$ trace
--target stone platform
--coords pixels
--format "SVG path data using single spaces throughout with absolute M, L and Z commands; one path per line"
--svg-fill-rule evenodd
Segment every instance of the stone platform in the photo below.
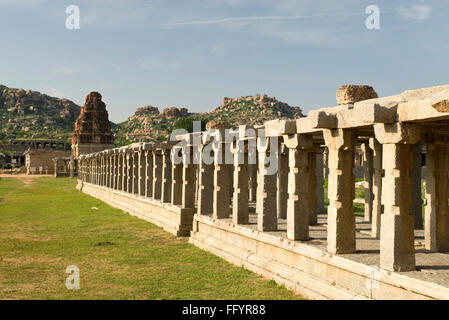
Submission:
M 110 205 L 154 224 L 177 236 L 189 236 L 192 226 L 192 222 L 195 209 L 182 208 L 178 206 L 144 197 L 124 192 L 85 182 L 78 180 L 77 189 L 91 196 L 101 200 Z
M 270 232 L 257 232 L 257 216 L 251 213 L 249 225 L 234 225 L 231 219 L 213 219 L 212 216 L 194 215 L 193 228 L 190 242 L 238 266 L 242 266 L 267 278 L 273 279 L 300 294 L 313 299 L 449 299 L 449 267 L 449 254 L 423 252 L 423 231 L 417 229 L 415 239 L 417 271 L 405 272 L 392 272 L 379 269 L 379 240 L 371 238 L 369 231 L 370 225 L 357 217 L 356 229 L 357 253 L 336 255 L 326 252 L 326 241 L 327 215 L 319 215 L 317 225 L 310 227 L 311 241 L 291 241 L 287 239 L 286 228 L 286 220 L 279 218 L 278 231 Z

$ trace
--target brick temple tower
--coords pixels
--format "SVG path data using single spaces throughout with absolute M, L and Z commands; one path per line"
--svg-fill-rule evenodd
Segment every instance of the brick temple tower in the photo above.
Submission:
M 105 103 L 102 100 L 102 96 L 97 92 L 91 92 L 86 98 L 85 103 L 82 108 L 79 116 L 75 124 L 75 129 L 72 136 L 72 153 L 75 159 L 81 155 L 101 151 L 106 149 L 115 148 L 113 136 L 108 118 L 108 114 Z

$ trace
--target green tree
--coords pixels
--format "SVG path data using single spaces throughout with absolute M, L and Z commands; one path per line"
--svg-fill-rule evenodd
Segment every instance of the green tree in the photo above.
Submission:
M 191 117 L 182 118 L 178 119 L 170 129 L 169 127 L 170 132 L 176 129 L 184 129 L 190 133 L 194 132 L 193 131 L 193 125 L 194 121 L 200 121 L 201 123 L 201 131 L 204 131 L 207 121 L 207 119 L 199 116 L 189 116 Z

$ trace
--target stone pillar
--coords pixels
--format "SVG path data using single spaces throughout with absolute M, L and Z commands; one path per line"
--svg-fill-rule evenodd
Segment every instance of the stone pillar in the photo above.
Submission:
M 101 153 L 98 157 L 99 163 L 99 186 L 103 186 L 104 176 L 104 158 L 102 154 Z
M 111 150 L 111 152 L 109 156 L 110 171 L 109 172 L 109 186 L 112 190 L 114 187 L 114 179 L 115 174 L 114 169 L 115 171 L 114 157 L 113 150 Z
M 382 180 L 383 176 L 382 161 L 382 145 L 374 138 L 369 139 L 370 149 L 373 150 L 373 185 L 372 190 L 373 194 L 372 205 L 372 224 L 371 236 L 374 238 L 380 238 L 381 216 L 383 211 L 382 200 Z
M 214 144 L 214 185 L 213 208 L 213 218 L 220 219 L 229 218 L 231 213 L 231 207 L 230 209 L 231 202 L 232 174 L 232 164 L 225 164 L 226 157 L 226 153 L 231 151 L 229 143 L 218 142 Z
M 110 169 L 109 156 L 110 155 L 105 154 L 104 158 L 105 168 L 105 177 L 104 186 L 108 188 L 109 188 Z
M 316 177 L 316 198 L 317 214 L 320 213 L 325 213 L 326 211 L 324 204 L 324 171 L 323 156 L 324 148 L 320 148 L 320 152 L 316 153 L 316 167 L 315 165 L 316 171 L 315 175 Z
M 249 193 L 248 182 L 249 178 L 248 171 L 248 153 L 245 147 L 245 143 L 242 139 L 241 141 L 237 143 L 237 148 L 233 149 L 234 157 L 234 173 L 233 182 L 234 186 L 233 190 L 232 209 L 232 219 L 234 224 L 245 224 L 249 223 Z
M 213 215 L 214 188 L 214 164 L 205 163 L 204 159 L 204 150 L 205 146 L 200 149 L 199 180 L 199 185 L 198 208 L 198 215 Z
M 327 249 L 330 253 L 337 254 L 353 253 L 356 251 L 355 230 L 355 220 L 353 204 L 355 193 L 355 178 L 353 173 L 354 163 L 355 133 L 348 129 L 326 129 L 322 131 L 329 151 L 328 156 L 328 165 L 329 169 L 328 182 L 328 195 L 329 199 L 328 214 L 327 243 Z
M 132 150 L 127 150 L 126 156 L 127 166 L 127 182 L 126 191 L 129 193 L 133 193 L 133 178 L 134 174 L 133 169 L 133 154 Z
M 139 156 L 138 152 L 133 152 L 132 155 L 133 178 L 132 181 L 132 193 L 135 194 L 139 194 L 139 169 L 140 165 L 139 160 Z
M 97 158 L 94 156 L 92 159 L 93 175 L 93 184 L 97 184 L 97 178 L 98 174 L 97 169 Z
M 97 158 L 93 156 L 92 159 L 92 182 L 93 184 L 97 184 Z
M 381 219 L 380 254 L 380 267 L 385 270 L 401 272 L 415 270 L 414 229 L 414 217 L 411 213 L 412 195 L 412 186 L 411 171 L 413 167 L 413 145 L 420 141 L 420 133 L 415 126 L 401 123 L 395 123 L 391 124 L 374 124 L 376 139 L 383 145 L 383 159 L 382 163 L 384 172 L 384 177 L 382 183 L 382 202 L 384 209 Z
M 183 162 L 175 163 L 174 156 L 176 155 L 178 159 L 182 156 L 182 148 L 180 147 L 174 146 L 172 150 L 172 179 L 171 204 L 176 205 L 182 205 L 182 200 L 183 178 Z
M 308 201 L 308 207 L 309 225 L 317 225 L 318 221 L 317 203 L 316 190 L 317 186 L 316 165 L 316 156 L 319 151 L 319 145 L 317 144 L 312 146 L 312 147 L 308 152 L 308 188 L 308 192 L 306 198 Z
M 256 164 L 249 164 L 248 167 L 250 184 L 249 199 L 252 202 L 256 202 L 257 196 L 257 173 L 258 165 Z
M 260 231 L 277 231 L 277 177 L 276 173 L 266 171 L 269 166 L 268 159 L 271 159 L 270 154 L 275 153 L 273 158 L 277 160 L 277 150 L 269 150 L 268 145 L 269 144 L 271 139 L 279 139 L 276 137 L 258 137 L 257 147 L 258 149 L 258 163 L 259 167 L 258 170 L 257 193 L 256 211 L 257 217 L 257 229 Z
M 138 153 L 139 171 L 138 191 L 139 196 L 144 196 L 146 195 L 145 191 L 146 171 L 146 160 L 145 153 L 141 148 Z
M 157 200 L 161 200 L 162 190 L 162 171 L 163 165 L 162 150 L 158 149 L 154 150 L 153 151 L 153 199 Z
M 361 144 L 361 147 L 363 155 L 364 184 L 365 203 L 364 206 L 364 221 L 368 222 L 372 222 L 373 200 L 373 151 L 369 145 L 369 141 L 368 141 Z
M 126 150 L 122 150 L 122 188 L 121 190 L 125 192 L 127 192 L 127 187 L 128 177 L 127 172 L 128 174 L 127 163 L 127 155 Z
M 432 142 L 427 144 L 426 166 L 427 166 L 426 181 L 425 233 L 425 239 L 426 249 L 431 251 L 444 252 L 449 251 L 449 210 L 448 206 L 449 190 L 449 183 L 448 179 L 449 169 L 449 144 L 435 143 Z
M 288 175 L 289 159 L 288 148 L 284 145 L 280 143 L 279 148 L 278 168 L 277 177 L 277 217 L 281 219 L 287 219 L 287 210 L 288 188 Z
M 95 184 L 95 175 L 96 177 L 95 171 L 94 160 L 95 160 L 92 156 L 89 160 L 90 164 L 89 163 L 90 167 L 90 173 L 91 171 L 90 177 L 90 182 L 93 184 Z
M 193 155 L 192 146 L 186 146 L 183 150 L 183 178 L 182 201 L 182 208 L 195 208 L 195 171 L 196 169 L 193 163 Z
M 385 209 L 381 222 L 381 267 L 388 270 L 395 271 L 407 271 L 414 270 L 415 261 L 414 252 L 414 237 L 413 216 L 410 211 L 411 205 L 411 184 L 410 173 L 413 163 L 413 152 L 410 145 L 400 144 L 383 144 L 383 167 L 385 171 L 385 176 L 382 185 L 382 196 Z
M 153 167 L 154 162 L 153 157 L 153 152 L 150 150 L 145 150 L 145 197 L 149 198 L 153 196 L 153 176 L 154 172 Z
M 96 185 L 100 185 L 101 183 L 101 159 L 99 155 L 97 153 L 96 155 L 96 174 L 97 172 L 96 181 Z
M 324 179 L 326 179 L 328 178 L 329 170 L 328 162 L 329 154 L 329 149 L 326 147 L 325 146 L 323 153 L 323 175 Z
M 311 210 L 316 210 L 313 208 L 309 208 L 310 198 L 315 198 L 315 188 L 310 188 L 311 173 L 315 170 L 315 158 L 313 154 L 304 149 L 310 149 L 313 145 L 312 138 L 308 136 L 297 134 L 284 136 L 285 145 L 289 148 L 289 158 L 288 189 L 287 216 L 287 238 L 291 240 L 302 240 L 304 241 L 309 239 L 309 229 Z
M 103 152 L 101 155 L 101 186 L 106 186 L 106 156 Z
M 414 229 L 423 229 L 423 211 L 422 207 L 423 203 L 422 199 L 421 182 L 422 184 L 421 175 L 421 171 L 422 167 L 421 162 L 421 151 L 422 147 L 419 143 L 413 146 L 413 165 L 411 173 L 412 181 L 412 205 L 411 210 L 414 217 Z
M 114 179 L 114 156 L 111 149 L 111 152 L 108 157 L 109 157 L 109 166 L 110 164 L 109 171 L 109 188 L 113 189 Z
M 58 177 L 58 161 L 59 161 L 58 159 L 54 159 L 54 176 L 57 177 Z
M 116 190 L 118 191 L 122 190 L 123 180 L 123 167 L 122 154 L 117 151 L 118 152 L 116 155 L 117 177 L 117 183 L 115 187 Z
M 93 184 L 97 184 L 97 179 L 98 175 L 97 168 L 97 158 L 94 156 L 92 159 L 93 175 Z
M 112 156 L 110 153 L 108 153 L 107 158 L 108 169 L 107 170 L 107 186 L 108 188 L 112 188 L 113 171 Z
M 163 154 L 163 171 L 162 192 L 162 201 L 165 202 L 170 203 L 172 200 L 171 196 L 172 188 L 172 165 L 170 156 L 171 150 L 168 148 L 164 148 L 162 152 Z
M 105 159 L 103 154 L 100 154 L 99 156 L 100 168 L 99 166 L 100 172 L 100 179 L 99 184 L 100 186 L 104 186 L 105 176 Z

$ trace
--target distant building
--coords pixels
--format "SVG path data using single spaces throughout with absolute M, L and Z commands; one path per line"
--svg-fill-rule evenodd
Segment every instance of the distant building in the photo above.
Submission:
M 66 141 L 62 140 L 44 139 L 13 139 L 4 144 L 0 145 L 0 150 L 6 150 L 11 157 L 7 159 L 7 163 L 11 163 L 15 167 L 20 167 L 24 166 L 26 161 L 26 157 L 25 153 L 30 149 L 53 151 L 57 150 L 61 151 L 68 150 L 70 144 Z
M 54 159 L 56 158 L 71 157 L 71 152 L 67 150 L 38 149 L 30 147 L 25 153 L 25 158 L 26 174 L 55 174 L 55 164 Z

